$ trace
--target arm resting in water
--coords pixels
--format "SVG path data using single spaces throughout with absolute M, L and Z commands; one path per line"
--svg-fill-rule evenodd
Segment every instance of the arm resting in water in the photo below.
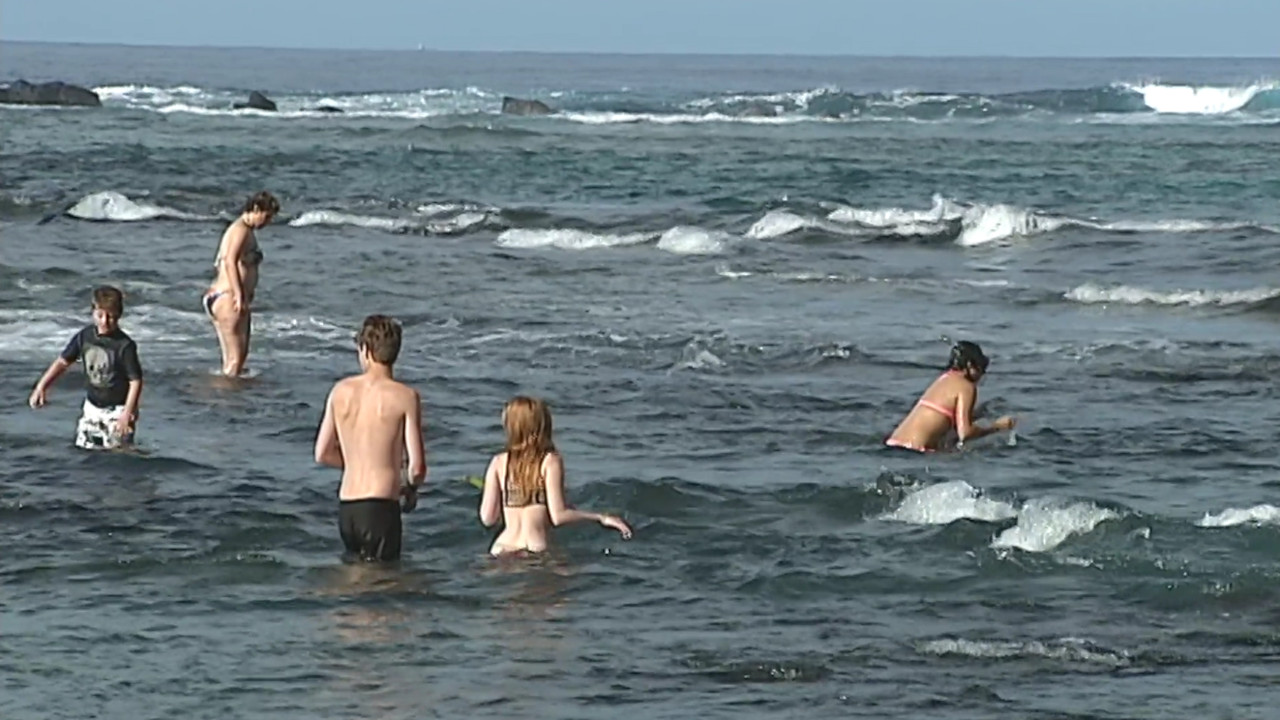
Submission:
M 979 438 L 1005 430 L 1011 429 L 1014 425 L 1014 420 L 1009 417 L 1001 417 L 988 426 L 979 425 L 971 421 L 972 410 L 976 400 L 976 388 L 970 385 L 957 397 L 955 421 L 958 439 L 961 444 L 969 440 Z
M 563 461 L 559 453 L 550 453 L 544 462 L 545 480 L 547 505 L 551 521 L 556 526 L 584 521 L 595 521 L 603 526 L 619 531 L 624 539 L 629 539 L 632 534 L 631 529 L 621 518 L 611 515 L 579 510 L 566 504 L 563 474 Z

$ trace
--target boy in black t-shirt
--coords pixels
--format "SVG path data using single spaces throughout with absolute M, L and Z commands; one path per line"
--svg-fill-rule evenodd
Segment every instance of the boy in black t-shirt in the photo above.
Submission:
M 77 428 L 75 444 L 84 449 L 114 449 L 133 443 L 143 375 L 134 341 L 120 329 L 118 323 L 124 308 L 122 292 L 114 287 L 105 286 L 94 289 L 92 305 L 93 324 L 87 326 L 74 335 L 60 355 L 40 378 L 29 399 L 30 406 L 35 409 L 44 405 L 48 388 L 77 360 L 83 360 L 86 379 L 86 398 Z

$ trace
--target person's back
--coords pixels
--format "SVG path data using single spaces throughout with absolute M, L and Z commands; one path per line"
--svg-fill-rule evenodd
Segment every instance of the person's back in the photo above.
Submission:
M 341 500 L 356 500 L 368 498 L 399 498 L 402 484 L 402 469 L 405 465 L 406 423 L 419 405 L 418 393 L 406 385 L 388 377 L 364 374 L 342 380 L 334 389 L 332 403 L 338 441 L 344 459 L 342 481 L 339 495 Z
M 579 510 L 569 504 L 565 491 L 563 459 L 554 446 L 551 414 L 546 404 L 535 398 L 518 396 L 507 403 L 501 419 L 508 438 L 506 451 L 494 456 L 486 472 L 479 514 L 483 525 L 492 526 L 501 518 L 505 526 L 490 548 L 491 555 L 500 555 L 515 552 L 543 552 L 549 547 L 551 527 L 582 521 L 594 521 L 619 531 L 625 539 L 631 538 L 631 528 L 616 516 Z
M 539 463 L 538 476 L 529 488 L 512 481 L 509 463 L 509 453 L 505 452 L 497 456 L 495 471 L 501 479 L 503 530 L 495 540 L 490 552 L 495 555 L 513 551 L 543 552 L 548 548 L 551 528 L 553 524 L 547 501 L 546 484 L 548 462 L 562 469 L 562 461 L 557 452 L 548 452 Z
M 1001 417 L 989 426 L 982 426 L 972 421 L 972 415 L 977 399 L 977 385 L 988 370 L 988 359 L 977 344 L 961 340 L 953 348 L 947 369 L 925 391 L 912 409 L 884 442 L 888 446 L 922 452 L 941 450 L 953 436 L 959 443 L 1013 427 L 1016 421 L 1010 417 Z
M 375 315 L 367 317 L 358 337 L 358 351 L 363 374 L 339 381 L 329 394 L 315 446 L 315 461 L 344 470 L 339 491 L 339 530 L 347 551 L 365 560 L 391 560 L 399 557 L 401 544 L 401 496 L 404 500 L 403 512 L 411 511 L 416 504 L 416 491 L 427 475 L 422 435 L 421 403 L 417 391 L 393 378 L 392 368 L 401 345 L 401 327 L 390 318 Z M 406 463 L 409 477 L 401 476 Z

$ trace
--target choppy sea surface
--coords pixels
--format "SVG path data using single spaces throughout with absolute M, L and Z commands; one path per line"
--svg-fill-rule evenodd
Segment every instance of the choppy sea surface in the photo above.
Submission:
M 98 91 L 101 109 L 0 107 L 0 525 L 0 716 L 7 718 L 232 718 L 596 717 L 621 713 L 648 718 L 1271 718 L 1280 689 L 1280 474 L 1276 377 L 1280 369 L 1280 60 L 983 60 L 551 55 L 136 48 L 3 43 L 0 80 L 66 80 Z M 406 522 L 406 559 L 394 568 L 343 565 L 336 526 L 337 472 L 313 466 L 310 448 L 329 384 L 357 368 L 352 336 L 362 317 L 389 312 L 406 325 L 399 375 L 421 389 L 427 409 L 430 490 Z M 551 401 L 572 497 L 583 507 L 621 512 L 638 530 L 632 542 L 594 526 L 559 530 L 557 553 L 542 561 L 493 562 L 468 482 L 502 445 L 499 409 L 516 392 Z M 69 373 L 40 413 L 24 405 L 36 378 L 88 314 L 89 291 L 99 282 L 122 285 L 147 376 L 137 455 L 86 453 L 71 447 L 82 376 Z M 248 194 L 262 188 L 282 198 L 282 217 L 258 234 L 265 254 L 247 381 L 217 382 L 218 346 L 199 303 L 221 231 Z M 955 339 L 980 341 L 993 360 L 980 394 L 984 413 L 1018 415 L 1016 437 L 992 437 L 959 453 L 915 457 L 879 445 L 940 369 Z M 556 111 L 545 118 L 500 115 L 502 95 L 541 99 Z M 254 89 L 278 102 L 278 113 L 229 109 Z

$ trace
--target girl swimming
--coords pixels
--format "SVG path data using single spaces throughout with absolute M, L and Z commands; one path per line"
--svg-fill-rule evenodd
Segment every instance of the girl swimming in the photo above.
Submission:
M 976 343 L 961 340 L 952 348 L 947 370 L 929 386 L 907 416 L 885 441 L 885 445 L 923 452 L 939 450 L 947 445 L 953 431 L 958 444 L 962 445 L 965 441 L 1013 428 L 1016 423 L 1014 418 L 1007 416 L 997 419 L 988 427 L 971 422 L 972 411 L 977 402 L 977 386 L 987 371 L 989 360 Z

